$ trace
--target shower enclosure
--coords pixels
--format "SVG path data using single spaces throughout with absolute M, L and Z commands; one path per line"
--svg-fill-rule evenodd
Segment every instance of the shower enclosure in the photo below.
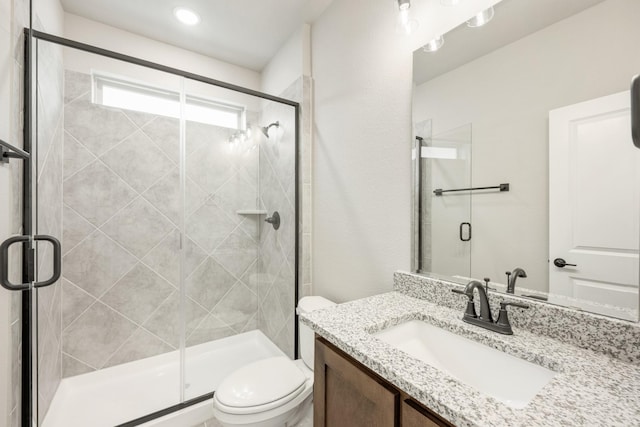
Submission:
M 30 153 L 25 182 L 25 223 L 34 235 L 51 235 L 62 243 L 58 253 L 50 241 L 34 241 L 36 283 L 50 278 L 60 258 L 61 278 L 51 285 L 26 291 L 23 297 L 25 315 L 23 347 L 23 387 L 28 388 L 32 422 L 23 416 L 23 424 L 53 427 L 135 425 L 210 399 L 221 379 L 232 370 L 254 360 L 281 354 L 293 358 L 297 355 L 295 306 L 298 294 L 298 103 L 34 31 L 29 59 L 31 73 L 25 109 L 26 123 L 31 123 L 31 139 L 24 147 Z M 23 245 L 27 254 L 30 241 Z
M 428 272 L 467 279 L 470 275 L 471 267 L 471 249 L 473 233 L 471 219 L 471 177 L 472 128 L 471 124 L 432 134 L 432 122 L 429 120 L 416 124 L 416 136 L 414 150 L 414 229 L 418 231 L 414 239 L 414 269 L 418 272 Z M 438 224 L 437 228 L 431 225 Z

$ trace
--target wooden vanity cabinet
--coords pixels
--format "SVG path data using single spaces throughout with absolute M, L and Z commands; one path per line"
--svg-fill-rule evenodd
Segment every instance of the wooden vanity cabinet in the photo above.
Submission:
M 443 419 L 436 414 L 418 403 L 373 372 L 322 338 L 316 336 L 315 346 L 314 387 L 314 427 L 454 427 Z

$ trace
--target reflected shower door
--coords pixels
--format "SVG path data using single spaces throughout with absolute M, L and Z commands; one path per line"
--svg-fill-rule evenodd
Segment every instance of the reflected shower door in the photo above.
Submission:
M 471 191 L 453 191 L 472 187 L 471 182 L 471 124 L 439 133 L 423 140 L 421 150 L 423 177 L 421 198 L 423 206 L 423 239 L 422 243 L 424 271 L 466 279 L 471 276 L 471 247 L 473 240 L 473 225 L 471 221 Z

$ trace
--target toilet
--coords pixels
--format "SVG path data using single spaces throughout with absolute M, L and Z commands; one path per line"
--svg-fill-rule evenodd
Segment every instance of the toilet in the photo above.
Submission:
M 298 321 L 299 340 L 301 359 L 292 360 L 285 356 L 279 356 L 263 359 L 244 366 L 229 374 L 220 384 L 214 394 L 214 415 L 223 426 L 264 427 L 289 427 L 299 421 L 312 402 L 314 354 L 314 333 L 310 328 Z M 334 306 L 334 303 L 321 296 L 303 297 L 297 305 L 297 314 L 307 313 L 320 309 Z

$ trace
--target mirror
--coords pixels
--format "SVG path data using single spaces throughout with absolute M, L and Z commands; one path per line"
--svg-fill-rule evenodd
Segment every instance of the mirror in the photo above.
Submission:
M 443 36 L 444 44 L 435 53 L 419 49 L 414 52 L 413 122 L 415 135 L 414 158 L 415 183 L 414 266 L 418 272 L 463 282 L 490 278 L 489 287 L 504 292 L 515 281 L 515 293 L 623 319 L 638 321 L 638 249 L 640 238 L 640 152 L 631 141 L 629 85 L 633 76 L 640 73 L 640 57 L 637 53 L 640 31 L 635 18 L 640 15 L 640 2 L 633 0 L 504 0 L 494 6 L 494 17 L 485 26 L 472 28 L 466 22 Z M 480 190 L 450 191 L 486 187 Z

